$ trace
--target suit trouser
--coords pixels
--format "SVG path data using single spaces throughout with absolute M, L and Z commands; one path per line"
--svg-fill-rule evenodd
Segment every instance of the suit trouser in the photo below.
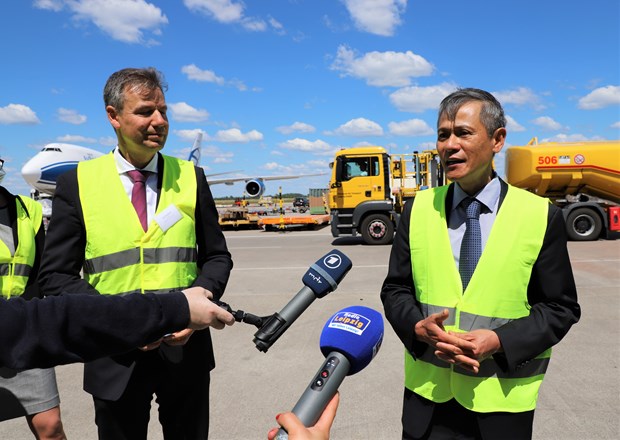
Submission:
M 154 351 L 151 356 L 144 356 L 137 361 L 128 384 L 122 396 L 116 401 L 100 399 L 93 395 L 95 410 L 95 419 L 100 440 L 146 440 L 152 399 L 155 393 L 159 409 L 159 419 L 165 440 L 200 440 L 208 438 L 209 424 L 209 395 L 210 375 L 209 371 L 193 369 L 188 365 L 171 363 L 162 358 Z
M 445 403 L 437 404 L 428 400 L 405 388 L 402 419 L 403 429 L 403 439 L 412 440 L 520 440 L 531 439 L 534 414 L 534 410 L 518 413 L 497 412 L 489 413 L 477 413 L 466 409 L 453 399 Z

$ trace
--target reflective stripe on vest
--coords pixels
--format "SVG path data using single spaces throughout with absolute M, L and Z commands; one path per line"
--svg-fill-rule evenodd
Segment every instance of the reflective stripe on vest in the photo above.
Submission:
M 197 184 L 193 163 L 162 155 L 164 161 L 162 185 L 156 212 L 145 233 L 142 228 L 135 210 L 124 189 L 119 177 L 113 153 L 102 157 L 78 163 L 79 194 L 83 212 L 86 235 L 85 262 L 83 267 L 85 279 L 102 294 L 121 294 L 133 292 L 162 292 L 190 286 L 198 275 L 195 227 L 195 215 Z M 178 212 L 180 219 L 164 231 L 157 221 L 159 215 L 166 209 Z M 101 191 L 101 182 L 106 182 L 105 190 Z
M 411 264 L 417 299 L 425 317 L 447 308 L 451 315 L 444 325 L 446 330 L 464 332 L 480 329 L 496 329 L 513 320 L 529 315 L 530 306 L 527 300 L 527 289 L 532 269 L 542 245 L 547 225 L 548 201 L 525 191 L 510 186 L 496 218 L 477 267 L 465 292 L 453 257 L 446 221 L 445 202 L 448 186 L 418 192 L 412 209 L 410 232 Z M 464 407 L 477 412 L 521 412 L 535 408 L 539 388 L 551 356 L 551 348 L 511 374 L 501 370 L 492 357 L 482 362 L 479 374 L 475 374 L 443 362 L 435 357 L 432 349 L 428 349 L 417 361 L 406 351 L 405 356 L 405 387 L 434 402 L 444 402 L 454 398 Z
M 36 243 L 35 238 L 41 225 L 42 217 L 42 208 L 39 203 L 27 197 L 21 197 L 21 201 L 26 205 L 27 212 L 18 199 L 15 198 L 17 218 L 17 247 L 13 256 L 4 242 L 0 241 L 0 285 L 2 296 L 6 298 L 23 294 L 26 288 L 30 274 L 32 270 L 35 259 L 36 249 Z

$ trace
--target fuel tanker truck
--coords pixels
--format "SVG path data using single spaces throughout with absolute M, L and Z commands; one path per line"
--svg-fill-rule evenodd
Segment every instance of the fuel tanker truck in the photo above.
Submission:
M 511 146 L 506 151 L 505 173 L 507 181 L 511 184 L 550 199 L 556 205 L 561 208 L 565 218 L 568 238 L 575 241 L 587 241 L 602 238 L 620 238 L 620 140 L 565 143 L 548 142 L 539 144 L 536 136 L 526 146 Z

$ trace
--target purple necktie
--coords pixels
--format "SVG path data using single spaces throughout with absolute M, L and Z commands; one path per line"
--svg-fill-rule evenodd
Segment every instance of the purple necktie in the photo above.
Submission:
M 471 197 L 466 199 L 462 202 L 466 210 L 466 229 L 463 237 L 460 251 L 459 268 L 459 272 L 461 276 L 463 286 L 463 290 L 465 290 L 474 272 L 482 251 L 482 242 L 479 218 L 481 210 L 481 202 Z
M 147 176 L 145 172 L 138 170 L 127 171 L 133 181 L 133 185 L 131 201 L 135 209 L 141 224 L 144 231 L 148 230 L 147 219 L 146 190 L 145 185 Z

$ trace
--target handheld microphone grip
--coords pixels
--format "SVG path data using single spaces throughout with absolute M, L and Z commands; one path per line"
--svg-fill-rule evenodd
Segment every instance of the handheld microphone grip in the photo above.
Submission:
M 326 358 L 323 364 L 317 372 L 313 380 L 308 386 L 294 407 L 292 411 L 306 427 L 312 426 L 317 422 L 326 406 L 336 393 L 340 385 L 348 374 L 350 367 L 350 363 L 345 355 L 337 352 L 332 352 Z M 274 440 L 288 440 L 288 434 L 282 427 L 278 431 Z
M 362 306 L 351 306 L 340 311 L 333 315 L 326 323 L 321 334 L 320 349 L 327 358 L 310 384 L 299 399 L 292 411 L 302 422 L 306 427 L 314 425 L 346 376 L 355 374 L 367 366 L 378 352 L 382 342 L 384 331 L 383 317 L 380 313 L 370 308 Z M 279 440 L 285 440 L 289 437 L 284 429 L 280 429 L 275 438 Z
M 271 346 L 288 328 L 309 306 L 316 298 L 314 292 L 308 287 L 304 286 L 295 296 L 279 313 L 275 313 L 269 317 L 259 330 L 254 335 L 254 342 L 258 350 L 266 353 Z
M 304 286 L 286 306 L 278 313 L 273 314 L 254 335 L 254 343 L 259 351 L 266 352 L 271 346 L 309 306 L 317 298 L 321 298 L 337 288 L 339 283 L 353 266 L 350 259 L 340 251 L 335 249 L 322 257 L 307 270 L 302 279 Z

